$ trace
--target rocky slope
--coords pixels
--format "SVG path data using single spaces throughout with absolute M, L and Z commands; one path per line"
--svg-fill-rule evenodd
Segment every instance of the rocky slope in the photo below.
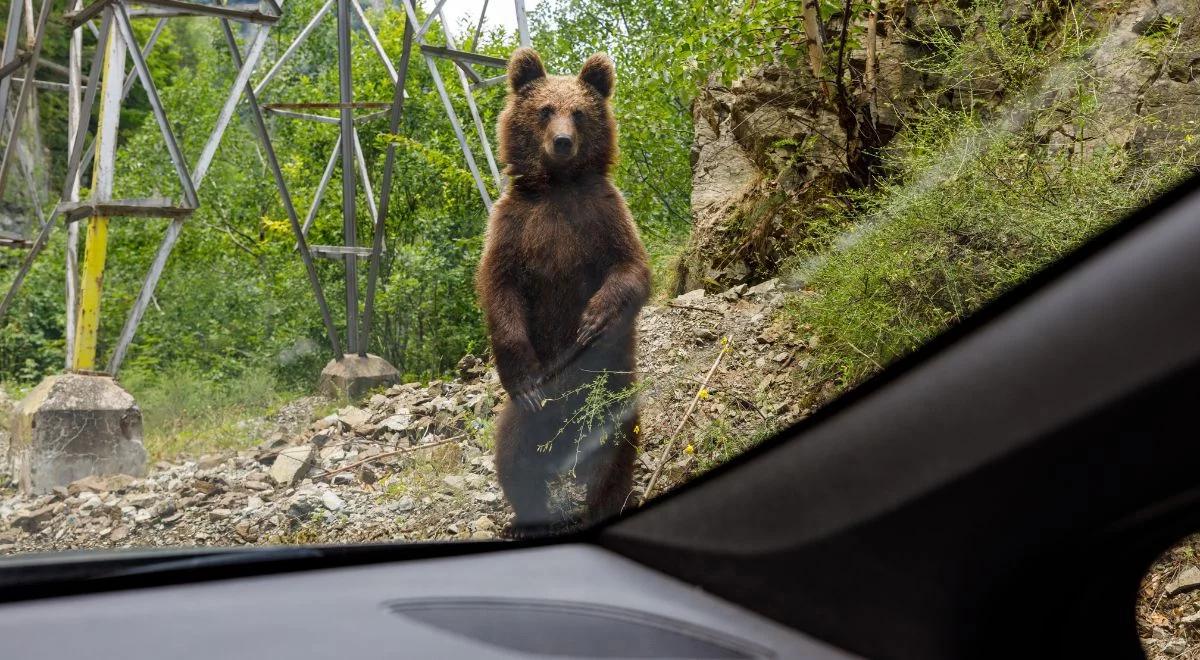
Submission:
M 496 482 L 490 450 L 490 420 L 505 400 L 495 373 L 476 357 L 466 356 L 455 380 L 398 385 L 320 419 L 311 419 L 316 398 L 306 398 L 284 407 L 263 429 L 259 447 L 156 463 L 141 480 L 123 475 L 86 478 L 42 497 L 25 497 L 10 488 L 0 492 L 0 554 L 101 547 L 180 546 L 492 538 L 506 525 L 509 513 Z M 773 280 L 753 288 L 739 286 L 715 297 L 698 290 L 644 310 L 639 323 L 643 451 L 638 462 L 637 484 L 630 500 L 636 503 L 693 398 L 700 399 L 667 459 L 657 493 L 738 452 L 763 433 L 799 417 L 797 368 L 803 364 L 806 345 L 780 330 L 775 319 L 785 294 Z M 702 393 L 701 384 L 719 354 L 728 349 Z

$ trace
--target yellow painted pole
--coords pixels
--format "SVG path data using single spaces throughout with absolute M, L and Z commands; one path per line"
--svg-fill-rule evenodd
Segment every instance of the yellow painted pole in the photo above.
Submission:
M 102 284 L 106 260 L 109 217 L 94 217 L 89 220 L 85 240 L 85 249 L 80 282 L 80 305 L 75 343 L 73 370 L 90 371 L 95 370 Z M 119 112 L 119 96 L 124 76 L 124 50 L 114 27 L 109 31 L 103 66 L 92 181 L 92 197 L 106 200 L 112 193 L 112 163 L 115 152 L 116 126 L 120 116 L 107 116 Z
M 105 217 L 94 217 L 89 220 L 85 241 L 85 252 L 82 269 L 79 323 L 76 335 L 73 370 L 94 370 L 95 364 L 100 307 L 101 289 L 106 259 L 109 218 Z

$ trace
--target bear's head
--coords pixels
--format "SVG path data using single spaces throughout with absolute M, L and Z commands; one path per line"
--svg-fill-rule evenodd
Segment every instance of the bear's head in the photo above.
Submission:
M 506 106 L 499 118 L 500 158 L 508 166 L 506 171 L 518 187 L 533 188 L 547 185 L 553 180 L 570 180 L 586 174 L 606 175 L 616 156 L 616 128 L 609 102 L 615 83 L 613 63 L 606 54 L 595 54 L 587 60 L 578 76 L 548 76 L 537 52 L 524 46 L 514 51 L 507 68 L 509 91 Z

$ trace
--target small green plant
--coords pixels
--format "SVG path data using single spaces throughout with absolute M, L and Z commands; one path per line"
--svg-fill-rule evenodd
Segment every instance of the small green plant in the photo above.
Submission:
M 477 446 L 489 452 L 493 451 L 495 446 L 494 429 L 494 422 L 492 418 L 476 416 L 473 412 L 468 412 L 464 420 L 464 425 L 471 441 Z
M 684 446 L 684 453 L 695 456 L 696 460 L 694 471 L 705 472 L 748 450 L 772 434 L 774 429 L 769 427 L 757 430 L 749 434 L 733 430 L 725 420 L 717 419 L 697 432 L 689 444 Z
M 603 371 L 590 381 L 553 399 L 557 401 L 572 400 L 583 394 L 583 399 L 563 423 L 554 436 L 537 447 L 537 451 L 545 453 L 551 451 L 555 443 L 571 429 L 575 431 L 575 437 L 571 439 L 576 448 L 576 459 L 569 474 L 573 475 L 586 440 L 597 436 L 600 443 L 632 441 L 624 435 L 623 425 L 635 408 L 636 397 L 646 388 L 646 381 L 639 381 L 620 389 L 610 389 L 608 385 L 612 373 Z

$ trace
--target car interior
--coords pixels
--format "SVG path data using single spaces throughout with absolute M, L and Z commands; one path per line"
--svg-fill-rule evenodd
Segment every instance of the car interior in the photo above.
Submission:
M 1191 419 L 1200 385 L 1200 192 L 1194 177 L 830 405 L 746 453 L 634 511 L 583 531 L 537 540 L 48 554 L 7 559 L 0 567 L 0 622 L 6 657 L 293 657 L 374 656 L 434 658 L 890 658 L 1143 657 L 1132 614 L 1139 582 L 1153 558 L 1200 523 L 1200 453 Z

